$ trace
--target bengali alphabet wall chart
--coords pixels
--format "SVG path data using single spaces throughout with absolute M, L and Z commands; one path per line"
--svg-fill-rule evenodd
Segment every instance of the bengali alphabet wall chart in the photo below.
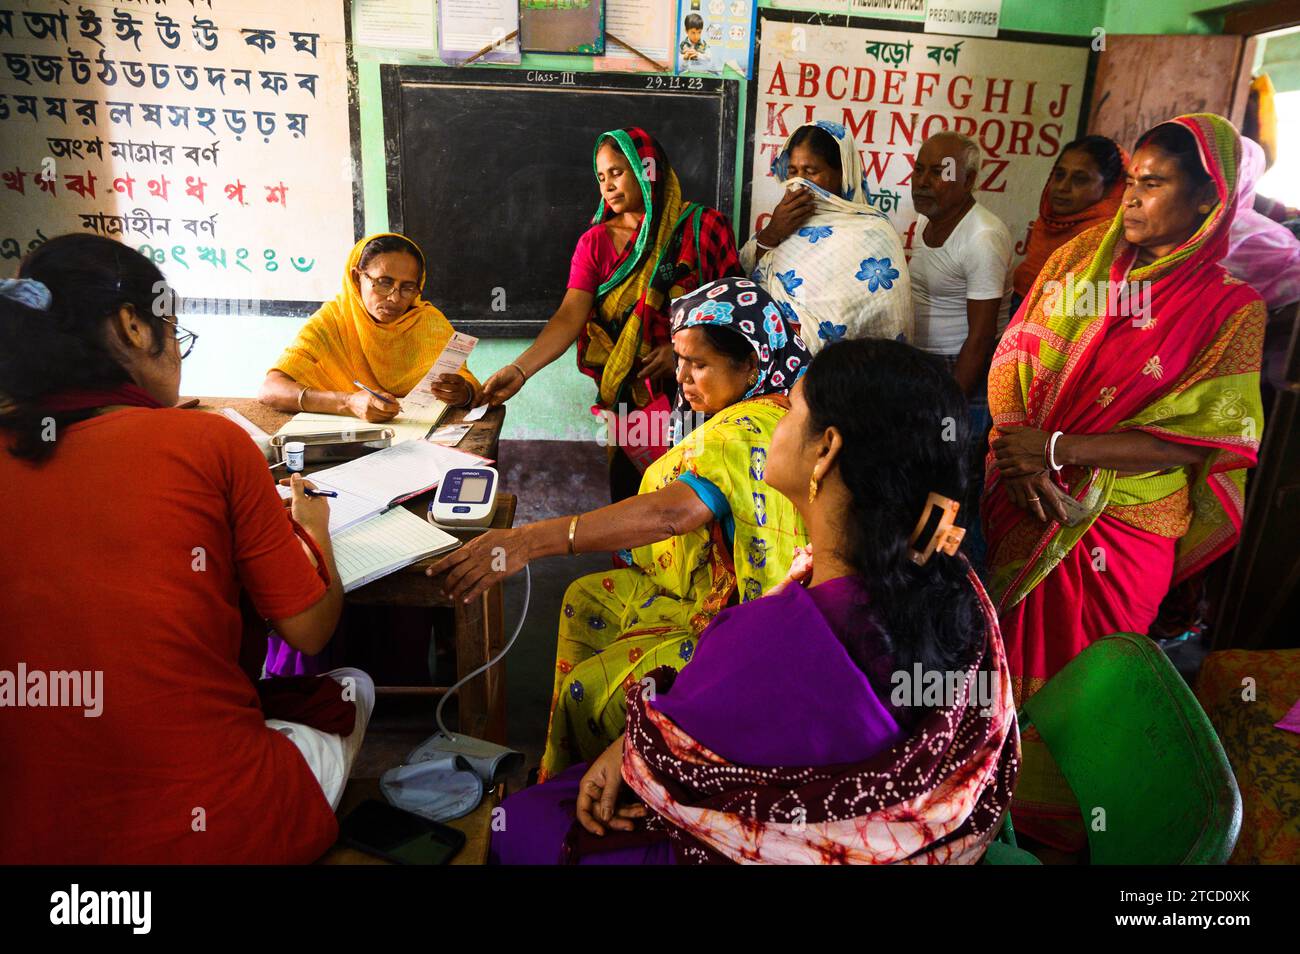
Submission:
M 1076 136 L 1089 53 L 1088 48 L 793 23 L 762 19 L 757 87 L 750 233 L 764 224 L 781 195 L 780 183 L 771 176 L 770 164 L 790 133 L 800 124 L 823 119 L 843 125 L 858 144 L 872 202 L 889 216 L 912 249 L 916 220 L 909 190 L 914 156 L 926 137 L 949 128 L 970 136 L 981 144 L 984 164 L 977 181 L 976 199 L 1004 220 L 1017 242 L 1017 257 L 1023 254 L 1029 223 L 1037 216 L 1040 193 L 1061 146 Z
M 153 257 L 183 299 L 318 301 L 331 297 L 353 236 L 353 173 L 349 143 L 343 0 L 305 0 L 277 5 L 254 0 L 153 0 L 146 2 L 0 0 L 0 246 L 0 259 L 15 259 L 52 236 L 74 230 L 115 237 Z

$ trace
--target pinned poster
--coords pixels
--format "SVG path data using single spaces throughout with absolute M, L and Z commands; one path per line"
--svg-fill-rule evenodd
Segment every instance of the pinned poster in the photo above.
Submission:
M 722 76 L 725 68 L 748 79 L 752 65 L 757 7 L 757 0 L 679 0 L 677 22 L 677 73 L 684 74 Z
M 354 41 L 358 46 L 387 49 L 410 49 L 428 51 L 434 48 L 434 0 L 356 0 L 353 7 L 355 20 Z
M 605 20 L 606 54 L 593 64 L 597 70 L 648 71 L 673 72 L 674 61 L 673 44 L 675 33 L 673 22 L 674 4 L 658 0 L 606 0 Z
M 0 42 L 5 79 L 0 80 L 0 273 L 8 275 L 16 261 L 57 234 L 79 232 L 110 236 L 142 253 L 159 267 L 187 314 L 301 314 L 335 295 L 344 252 L 355 240 L 351 197 L 359 177 L 352 161 L 345 6 L 335 0 L 267 4 L 261 0 L 230 0 L 192 8 L 120 3 L 65 4 L 25 0 L 0 10 Z
M 518 38 L 520 26 L 519 8 L 515 0 L 439 0 L 439 55 L 444 62 L 454 65 L 462 65 L 470 61 L 517 64 L 522 62 Z
M 521 48 L 526 52 L 582 54 L 599 56 L 605 54 L 605 0 L 518 0 Z

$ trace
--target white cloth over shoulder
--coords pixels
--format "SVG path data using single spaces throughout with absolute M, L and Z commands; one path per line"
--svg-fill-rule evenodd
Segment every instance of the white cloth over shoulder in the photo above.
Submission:
M 802 340 L 814 355 L 826 344 L 843 339 L 875 337 L 909 341 L 913 339 L 913 307 L 911 283 L 901 240 L 887 216 L 868 205 L 847 201 L 797 176 L 784 183 L 787 191 L 800 186 L 815 194 L 815 211 L 795 233 L 758 259 L 751 276 L 774 298 L 787 320 L 798 324 Z

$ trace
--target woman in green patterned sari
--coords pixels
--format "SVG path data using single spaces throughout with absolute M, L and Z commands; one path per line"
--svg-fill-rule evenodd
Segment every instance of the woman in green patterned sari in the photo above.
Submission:
M 796 548 L 807 544 L 807 534 L 791 502 L 764 483 L 767 448 L 777 424 L 790 407 L 785 395 L 804 371 L 806 347 L 767 293 L 752 280 L 728 277 L 705 285 L 674 301 L 671 330 L 679 388 L 678 421 L 690 411 L 708 418 L 646 469 L 638 496 L 590 512 L 482 535 L 430 569 L 450 597 L 469 600 L 539 556 L 594 551 L 622 551 L 628 567 L 581 577 L 568 588 L 561 614 L 551 718 L 540 778 L 547 779 L 574 763 L 597 757 L 623 730 L 625 688 L 662 664 L 680 668 L 691 660 L 698 635 L 727 604 L 756 598 L 788 575 Z

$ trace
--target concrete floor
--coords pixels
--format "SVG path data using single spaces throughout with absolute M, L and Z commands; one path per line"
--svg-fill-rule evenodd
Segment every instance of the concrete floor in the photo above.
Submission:
M 526 769 L 508 780 L 509 791 L 524 785 L 527 771 L 538 764 L 543 748 L 552 690 L 557 626 L 565 589 L 576 577 L 610 567 L 611 555 L 602 553 L 541 559 L 532 565 L 530 609 L 521 634 L 505 661 L 507 689 L 508 745 L 524 753 Z M 500 453 L 502 489 L 518 496 L 515 526 L 593 509 L 609 502 L 605 450 L 592 442 L 502 441 Z M 434 716 L 436 700 L 384 696 L 379 701 L 352 774 L 356 778 L 374 778 L 401 762 L 410 750 L 436 730 Z M 400 621 L 406 645 L 377 655 L 365 634 L 351 633 L 336 665 L 354 664 L 374 674 L 410 683 L 426 682 L 430 663 L 423 627 L 448 625 L 436 615 L 411 619 L 409 611 Z M 517 624 L 524 594 L 524 576 L 518 575 L 505 582 L 504 609 L 507 639 Z M 441 684 L 450 683 L 455 659 L 444 652 L 431 662 Z M 453 701 L 444 711 L 444 721 L 455 731 Z M 372 617 L 367 628 L 385 626 L 384 617 Z

